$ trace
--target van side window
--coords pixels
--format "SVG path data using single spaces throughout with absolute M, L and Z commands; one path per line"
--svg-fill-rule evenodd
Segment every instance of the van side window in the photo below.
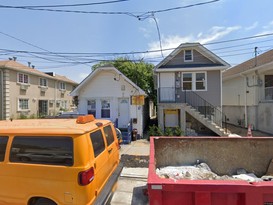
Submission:
M 8 137 L 2 136 L 0 136 L 0 162 L 3 161 L 4 161 L 6 149 L 7 141 L 8 141 Z
M 11 162 L 43 164 L 59 165 L 72 166 L 73 164 L 73 142 L 72 138 L 68 137 L 53 137 L 41 136 L 33 137 L 23 136 L 24 137 L 14 137 L 11 148 L 10 159 Z
M 114 135 L 112 129 L 110 125 L 107 126 L 102 129 L 104 129 L 105 137 L 106 135 L 107 145 L 108 145 L 112 144 L 114 141 Z
M 94 152 L 95 157 L 96 157 L 105 150 L 105 145 L 103 137 L 101 130 L 97 130 L 97 131 L 90 133 L 90 138 L 93 146 Z

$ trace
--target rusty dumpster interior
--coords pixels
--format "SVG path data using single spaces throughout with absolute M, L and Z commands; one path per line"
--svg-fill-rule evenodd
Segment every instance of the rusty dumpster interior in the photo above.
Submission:
M 202 138 L 192 138 L 188 137 L 176 138 L 166 137 L 168 138 L 155 138 L 154 142 L 155 154 L 155 164 L 156 168 L 159 168 L 167 166 L 175 166 L 194 165 L 198 161 L 207 163 L 210 167 L 212 171 L 220 175 L 231 175 L 235 174 L 237 169 L 242 168 L 253 173 L 259 177 L 266 174 L 269 165 L 273 157 L 273 138 L 222 138 L 218 137 Z

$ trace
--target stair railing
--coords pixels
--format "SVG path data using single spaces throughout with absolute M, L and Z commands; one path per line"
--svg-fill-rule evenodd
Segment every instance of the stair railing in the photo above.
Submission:
M 190 90 L 185 90 L 184 93 L 184 97 L 185 103 L 189 104 L 191 106 L 206 118 L 210 120 L 210 121 L 214 123 L 218 126 L 222 128 L 227 132 L 227 118 L 225 114 L 218 108 L 214 106 L 196 93 Z

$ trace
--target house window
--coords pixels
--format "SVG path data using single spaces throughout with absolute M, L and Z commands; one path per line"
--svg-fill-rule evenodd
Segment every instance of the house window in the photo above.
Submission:
M 184 53 L 184 61 L 187 62 L 193 61 L 193 54 L 192 50 L 185 50 Z
M 183 80 L 182 78 L 183 82 L 182 84 L 183 90 L 192 90 L 192 73 L 183 73 Z
M 19 110 L 28 110 L 29 108 L 29 100 L 27 99 L 19 99 Z
M 102 100 L 101 103 L 101 117 L 104 118 L 110 118 L 110 100 Z
M 205 73 L 196 73 L 195 76 L 195 89 L 198 90 L 205 90 Z
M 87 103 L 87 110 L 88 114 L 92 114 L 95 118 L 96 116 L 96 100 L 88 100 Z
M 40 86 L 42 86 L 47 87 L 48 83 L 47 84 L 47 79 L 43 78 L 40 78 L 40 83 L 39 81 Z
M 59 85 L 59 89 L 61 90 L 65 90 L 66 88 L 66 84 L 64 82 L 60 82 Z
M 21 73 L 18 73 L 18 75 L 17 82 L 20 83 L 29 84 L 29 76 L 25 74 Z
M 273 100 L 273 75 L 265 75 L 265 100 Z
M 186 73 L 182 73 L 182 89 L 185 90 L 202 91 L 206 90 L 206 72 L 194 72 L 188 73 L 188 72 Z
M 63 101 L 61 101 L 61 107 L 63 110 L 67 110 L 68 108 L 67 101 L 65 100 Z

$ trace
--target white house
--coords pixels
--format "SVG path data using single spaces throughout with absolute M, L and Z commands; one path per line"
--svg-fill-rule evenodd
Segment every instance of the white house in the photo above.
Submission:
M 128 125 L 132 129 L 137 129 L 139 135 L 143 137 L 143 130 L 145 125 L 144 114 L 144 97 L 146 97 L 146 93 L 134 83 L 118 70 L 115 67 L 107 65 L 96 69 L 85 78 L 71 93 L 72 96 L 78 96 L 78 112 L 81 114 L 93 114 L 97 118 L 105 118 L 110 120 L 115 124 L 117 128 L 124 130 L 128 129 Z
M 223 111 L 226 113 L 230 123 L 244 127 L 251 125 L 253 129 L 273 134 L 273 63 L 273 50 L 271 50 L 242 63 L 223 72 Z

